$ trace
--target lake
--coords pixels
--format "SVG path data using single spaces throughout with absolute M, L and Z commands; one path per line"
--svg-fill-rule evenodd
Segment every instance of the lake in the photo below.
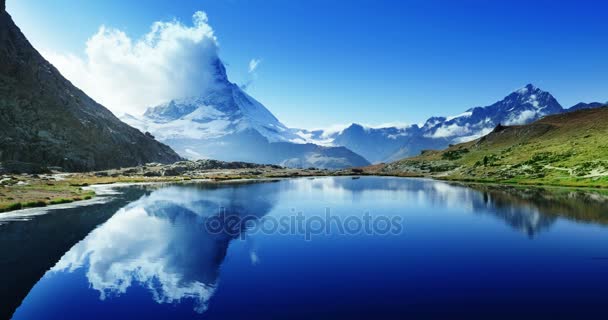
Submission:
M 381 177 L 322 177 L 239 183 L 131 186 L 118 188 L 119 193 L 107 195 L 107 202 L 50 211 L 44 214 L 0 220 L 0 318 L 25 319 L 332 319 L 451 318 L 602 318 L 608 295 L 608 197 L 598 191 L 453 184 L 434 180 Z

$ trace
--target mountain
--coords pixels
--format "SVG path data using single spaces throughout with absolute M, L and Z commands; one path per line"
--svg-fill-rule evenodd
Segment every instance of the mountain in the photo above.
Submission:
M 33 48 L 5 10 L 5 0 L 0 0 L 0 164 L 4 171 L 34 171 L 46 166 L 57 167 L 71 171 L 97 170 L 125 166 L 132 166 L 149 162 L 170 163 L 181 159 L 171 148 L 156 141 L 151 137 L 122 122 L 108 110 L 93 100 L 67 80 Z
M 458 115 L 450 117 L 431 117 L 424 124 L 399 127 L 369 128 L 355 123 L 341 131 L 333 133 L 326 133 L 321 130 L 313 132 L 304 131 L 308 136 L 311 142 L 321 138 L 327 145 L 344 146 L 363 156 L 373 163 L 394 161 L 402 158 L 419 154 L 422 150 L 431 149 L 442 149 L 452 144 L 473 140 L 487 134 L 498 124 L 513 125 L 530 123 L 547 115 L 562 113 L 564 109 L 551 94 L 530 84 L 508 95 L 503 99 L 489 106 L 471 108 Z
M 455 145 L 441 151 L 428 151 L 416 157 L 405 159 L 375 168 L 376 171 L 393 174 L 418 174 L 439 176 L 450 179 L 528 183 L 539 183 L 578 186 L 608 186 L 608 143 L 605 137 L 608 136 L 608 106 L 597 108 L 585 109 L 547 116 L 530 124 L 524 125 L 505 126 L 499 125 L 489 134 L 473 141 Z
M 598 102 L 586 103 L 581 102 L 567 109 L 570 113 L 570 111 L 575 111 L 585 109 L 589 109 L 598 108 L 608 104 L 608 103 L 602 103 Z
M 228 81 L 225 69 L 221 61 L 217 58 L 212 65 L 214 77 L 214 81 L 202 96 L 172 100 L 167 103 L 148 109 L 138 123 L 135 117 L 127 115 L 123 118 L 145 128 L 145 131 L 150 131 L 162 140 L 179 139 L 184 138 L 203 139 L 216 138 L 249 130 L 257 131 L 270 142 L 289 141 L 298 138 L 269 111 L 261 104 L 246 93 L 238 86 Z
M 126 114 L 120 119 L 146 132 L 151 132 L 156 138 L 172 147 L 182 156 L 193 159 L 202 159 L 206 158 L 227 161 L 242 161 L 258 163 L 276 164 L 291 167 L 314 167 L 331 169 L 367 165 L 368 161 L 359 155 L 344 147 L 330 147 L 307 143 L 292 129 L 285 126 L 264 106 L 246 93 L 238 86 L 228 80 L 224 66 L 220 60 L 216 59 L 213 64 L 214 80 L 210 87 L 200 96 L 173 100 L 161 105 L 149 108 L 141 118 Z
M 332 145 L 337 145 L 344 146 L 360 154 L 373 163 L 386 162 L 400 159 L 412 154 L 417 154 L 423 149 L 431 149 L 442 148 L 451 142 L 446 138 L 440 137 L 436 138 L 430 137 L 424 134 L 424 130 L 417 125 L 413 125 L 405 127 L 399 127 L 375 128 L 367 127 L 357 124 L 352 125 L 332 136 Z

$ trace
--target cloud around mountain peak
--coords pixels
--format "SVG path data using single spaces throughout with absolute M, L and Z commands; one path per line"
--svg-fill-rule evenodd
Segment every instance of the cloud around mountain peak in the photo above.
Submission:
M 193 15 L 191 25 L 186 25 L 177 20 L 154 22 L 148 33 L 138 39 L 134 39 L 119 29 L 103 26 L 87 42 L 83 57 L 70 53 L 60 53 L 43 51 L 43 55 L 59 69 L 61 73 L 96 100 L 110 109 L 116 114 L 128 113 L 141 115 L 148 107 L 176 98 L 200 95 L 213 85 L 217 75 L 214 66 L 218 59 L 218 41 L 205 13 L 200 10 Z

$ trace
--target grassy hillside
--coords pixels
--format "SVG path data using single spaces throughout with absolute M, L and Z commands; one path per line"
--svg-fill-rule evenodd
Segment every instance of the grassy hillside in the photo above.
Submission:
M 529 125 L 517 126 L 499 126 L 491 133 L 477 140 L 452 146 L 442 151 L 425 151 L 419 156 L 398 161 L 374 169 L 376 173 L 403 175 L 424 175 L 455 180 L 554 185 L 608 187 L 608 106 L 603 108 L 582 110 L 546 117 Z

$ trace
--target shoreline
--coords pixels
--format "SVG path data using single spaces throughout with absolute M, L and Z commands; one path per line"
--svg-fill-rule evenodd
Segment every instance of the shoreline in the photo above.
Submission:
M 120 192 L 115 190 L 118 188 L 142 185 L 184 184 L 193 183 L 219 183 L 244 182 L 260 180 L 274 180 L 270 178 L 266 179 L 263 178 L 259 179 L 239 179 L 220 181 L 209 179 L 171 180 L 163 181 L 120 182 L 103 183 L 85 186 L 83 190 L 95 192 L 94 196 L 89 199 L 76 200 L 69 202 L 53 204 L 49 204 L 45 206 L 24 208 L 0 212 L 0 225 L 4 221 L 23 220 L 29 217 L 41 215 L 45 214 L 49 211 L 88 206 L 107 202 L 111 200 L 111 196 Z
M 64 173 L 52 175 L 22 175 L 14 174 L 14 181 L 18 182 L 11 185 L 0 185 L 0 220 L 16 212 L 35 212 L 67 207 L 76 203 L 80 204 L 86 201 L 87 204 L 105 194 L 101 189 L 114 189 L 125 186 L 198 183 L 242 183 L 257 181 L 304 177 L 334 176 L 335 172 L 304 169 L 274 169 L 259 175 L 252 175 L 238 169 L 222 169 L 220 170 L 211 170 L 205 174 L 189 176 L 160 176 L 126 175 L 111 176 L 98 175 L 94 172 L 82 173 Z M 24 198 L 17 200 L 17 196 Z
M 152 185 L 202 183 L 218 184 L 237 183 L 250 183 L 297 178 L 346 177 L 385 177 L 419 179 L 426 179 L 465 186 L 476 185 L 485 185 L 489 186 L 523 188 L 529 187 L 540 188 L 563 189 L 608 192 L 608 188 L 600 186 L 554 184 L 538 182 L 523 183 L 504 181 L 506 182 L 460 179 L 445 179 L 441 177 L 407 174 L 391 174 L 356 172 L 347 169 L 340 171 L 330 171 L 324 174 L 315 173 L 307 175 L 278 174 L 274 175 L 255 177 L 244 175 L 233 175 L 229 177 L 219 177 L 215 176 L 194 178 L 195 177 L 169 177 L 165 178 L 140 176 L 130 177 L 118 177 L 113 181 L 102 181 L 92 184 L 84 183 L 78 187 L 91 197 L 77 197 L 64 201 L 53 203 L 48 201 L 42 206 L 42 200 L 31 200 L 40 205 L 28 207 L 22 207 L 14 209 L 5 209 L 0 212 L 0 223 L 4 220 L 24 218 L 37 215 L 44 214 L 48 211 L 90 205 L 104 202 L 105 199 L 109 200 L 111 195 L 115 193 L 117 188 L 141 185 Z
M 578 182 L 571 182 L 558 183 L 549 181 L 529 179 L 523 179 L 519 181 L 513 180 L 480 179 L 461 177 L 463 178 L 456 178 L 449 176 L 438 175 L 436 176 L 427 174 L 406 172 L 400 173 L 367 172 L 362 175 L 383 176 L 410 178 L 425 178 L 447 182 L 455 182 L 475 184 L 487 184 L 529 187 L 556 187 L 576 189 L 592 189 L 600 191 L 604 190 L 608 191 L 608 185 L 604 184 L 598 184 L 593 181 L 577 183 Z

